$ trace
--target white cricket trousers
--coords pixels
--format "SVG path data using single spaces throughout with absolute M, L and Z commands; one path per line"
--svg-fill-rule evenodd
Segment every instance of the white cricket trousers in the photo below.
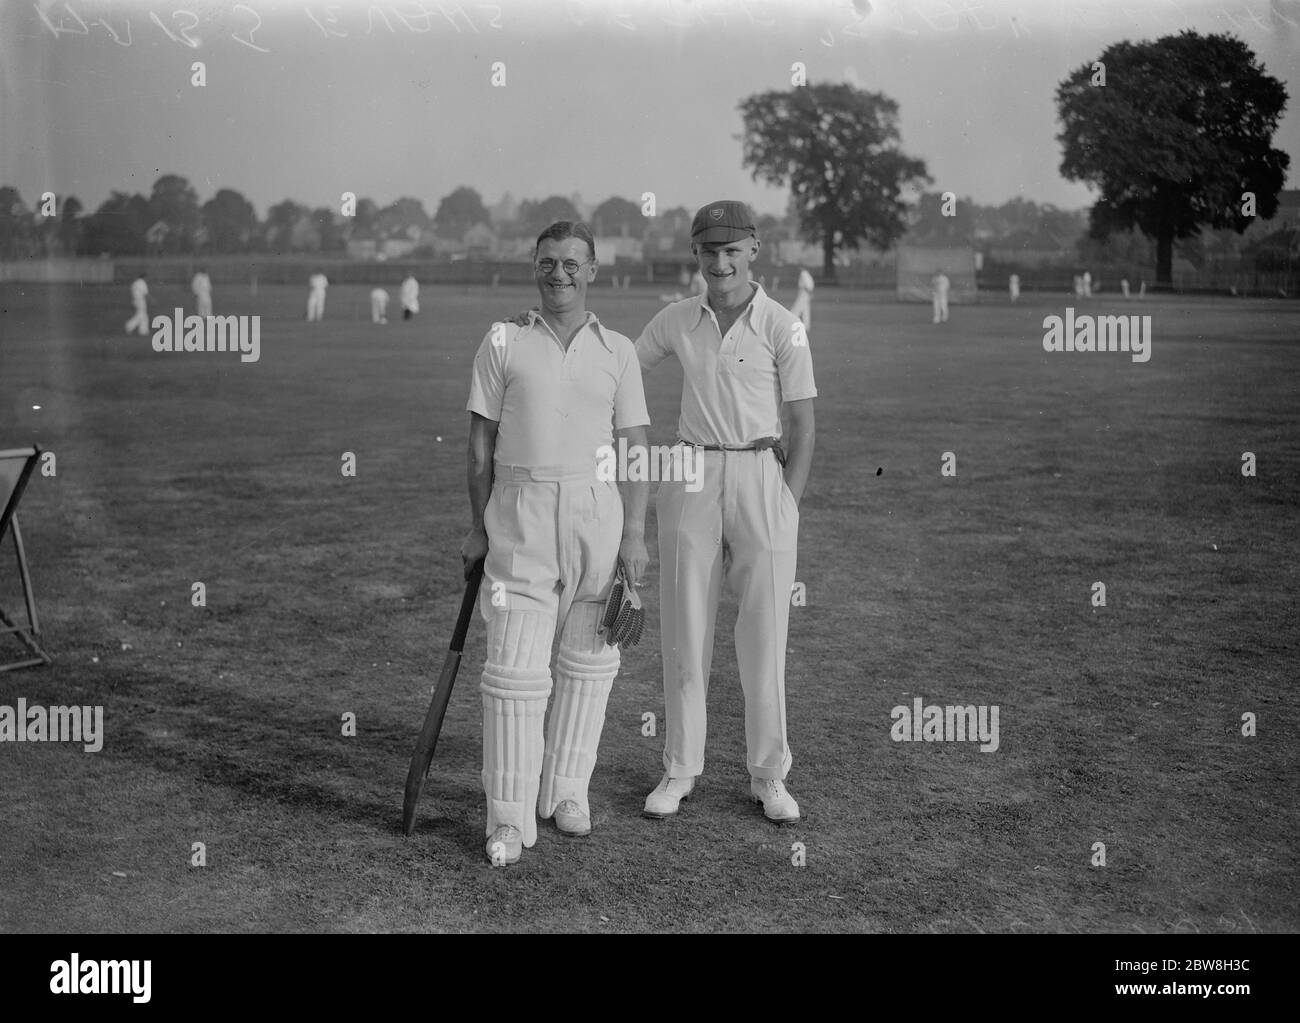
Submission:
M 134 332 L 140 335 L 147 335 L 149 322 L 146 303 L 141 302 L 133 304 L 134 314 L 125 324 L 125 332 L 130 333 Z
M 610 691 L 619 666 L 619 648 L 607 645 L 597 629 L 615 574 L 624 516 L 616 483 L 596 480 L 592 468 L 579 473 L 498 465 L 483 522 L 490 541 L 478 606 L 487 624 L 487 650 L 480 688 L 483 706 L 483 782 L 486 800 L 486 836 L 503 824 L 519 828 L 526 848 L 537 842 L 537 817 L 550 818 L 561 801 L 574 800 L 583 813 L 589 813 L 588 793 Z M 542 723 L 552 691 L 551 652 L 557 630 L 559 638 L 554 681 L 555 697 L 545 732 Z
M 795 580 L 799 510 L 772 451 L 709 452 L 699 451 L 702 487 L 693 494 L 684 482 L 663 482 L 658 490 L 657 507 L 661 579 L 661 624 L 666 730 L 663 764 L 671 777 L 700 776 L 705 764 L 706 698 L 713 654 L 715 621 L 724 575 L 739 604 L 734 636 L 744 701 L 748 769 L 753 778 L 785 779 L 792 759 L 787 740 L 784 676 L 792 588 Z
M 310 321 L 318 321 L 323 319 L 323 315 L 325 303 L 326 291 L 319 289 L 314 289 L 310 291 L 307 305 L 307 319 Z

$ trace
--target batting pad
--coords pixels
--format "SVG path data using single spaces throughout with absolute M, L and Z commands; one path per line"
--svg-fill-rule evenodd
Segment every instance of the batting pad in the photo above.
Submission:
M 594 768 L 609 695 L 620 663 L 619 648 L 606 644 L 597 631 L 605 606 L 598 602 L 579 602 L 573 604 L 561 635 L 556 667 L 556 696 L 548 722 L 538 810 L 541 817 L 550 818 L 560 802 L 571 798 L 589 815 L 588 786 Z
M 549 662 L 555 620 L 548 616 L 524 612 L 508 612 L 488 619 L 487 657 L 480 687 L 483 704 L 483 766 L 481 777 L 487 799 L 486 837 L 502 825 L 512 825 L 520 830 L 525 847 L 535 845 L 537 834 L 535 811 L 544 745 L 544 718 L 546 702 L 552 687 Z

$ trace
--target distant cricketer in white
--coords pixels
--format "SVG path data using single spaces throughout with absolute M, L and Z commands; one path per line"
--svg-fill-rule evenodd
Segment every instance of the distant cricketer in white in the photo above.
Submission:
M 142 272 L 131 285 L 131 297 L 133 309 L 133 316 L 125 323 L 125 331 L 129 334 L 134 332 L 140 335 L 148 335 L 149 321 L 147 310 L 147 300 L 149 292 L 146 280 L 146 274 Z
M 402 282 L 400 290 L 400 299 L 403 310 L 403 319 L 408 320 L 419 313 L 419 283 L 413 275 L 408 275 Z
M 322 320 L 325 306 L 326 290 L 329 283 L 327 278 L 321 270 L 317 268 L 309 278 L 309 296 L 307 306 L 307 317 L 308 322 Z
M 192 279 L 191 287 L 196 299 L 196 316 L 205 317 L 213 315 L 213 311 L 211 294 L 212 288 L 210 277 L 204 268 L 200 267 Z
M 798 278 L 796 299 L 790 308 L 791 313 L 800 319 L 806 328 L 811 326 L 811 298 L 815 285 L 814 279 L 806 268 L 801 268 Z

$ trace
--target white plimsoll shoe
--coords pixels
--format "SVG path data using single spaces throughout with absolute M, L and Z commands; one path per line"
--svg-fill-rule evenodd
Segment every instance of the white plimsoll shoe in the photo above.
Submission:
M 501 866 L 517 862 L 521 858 L 522 846 L 522 834 L 519 829 L 511 825 L 502 825 L 494 830 L 487 840 L 485 848 L 489 860 L 493 866 Z
M 567 799 L 560 802 L 556 807 L 553 815 L 558 830 L 563 834 L 576 837 L 587 836 L 591 831 L 591 824 L 589 815 L 583 812 L 576 800 Z
M 756 803 L 763 803 L 764 813 L 768 820 L 778 823 L 788 823 L 800 820 L 799 805 L 786 789 L 782 781 L 777 779 L 761 779 L 753 778 L 751 782 L 751 799 Z
M 675 815 L 679 810 L 681 801 L 688 798 L 694 787 L 694 778 L 671 778 L 666 772 L 661 781 L 654 791 L 647 796 L 642 815 L 653 818 L 661 819 Z

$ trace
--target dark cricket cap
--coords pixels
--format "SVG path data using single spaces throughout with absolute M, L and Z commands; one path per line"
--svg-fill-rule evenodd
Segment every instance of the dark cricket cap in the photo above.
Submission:
M 691 242 L 707 244 L 732 242 L 753 236 L 757 233 L 753 216 L 746 203 L 731 200 L 722 200 L 705 205 L 698 210 L 692 223 L 691 232 Z

